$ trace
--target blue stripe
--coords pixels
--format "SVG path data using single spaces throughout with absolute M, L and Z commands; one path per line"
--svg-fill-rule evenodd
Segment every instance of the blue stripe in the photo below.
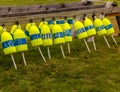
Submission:
M 64 30 L 64 36 L 72 36 L 71 30 L 69 28 L 68 30 Z
M 53 20 L 48 20 L 48 25 L 53 24 Z
M 105 26 L 106 30 L 108 30 L 113 27 L 112 24 L 108 24 L 110 25 Z
M 96 28 L 97 32 L 103 30 L 105 28 L 104 25 L 102 25 Z
M 64 24 L 65 23 L 64 20 L 61 20 L 61 24 Z
M 78 36 L 81 32 L 82 33 L 86 31 L 85 28 L 81 28 L 77 30 L 76 33 Z
M 73 24 L 73 19 L 69 19 L 66 21 L 70 24 Z
M 8 41 L 2 42 L 2 48 L 4 49 L 10 47 L 15 46 L 14 40 L 10 40 Z
M 24 31 L 27 36 L 29 36 L 29 34 L 28 30 L 26 30 Z
M 53 38 L 56 39 L 56 38 L 60 38 L 64 37 L 64 36 L 63 32 L 59 32 L 54 34 L 53 33 Z
M 26 39 L 25 38 L 21 38 L 19 39 L 15 39 L 15 46 L 20 45 L 27 44 Z
M 34 35 L 30 35 L 30 40 L 33 40 L 41 38 L 41 35 L 39 34 L 32 34 Z
M 42 39 L 48 39 L 52 38 L 52 37 L 51 33 L 47 33 L 49 34 L 42 34 Z
M 56 24 L 61 24 L 61 22 L 62 21 L 58 20 L 57 19 Z
M 94 28 L 94 26 L 92 25 L 85 27 L 86 31 L 87 31 Z

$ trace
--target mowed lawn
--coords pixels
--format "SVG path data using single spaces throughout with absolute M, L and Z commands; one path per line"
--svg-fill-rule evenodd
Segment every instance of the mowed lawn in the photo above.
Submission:
M 0 0 L 0 5 L 24 5 L 37 4 L 48 4 L 57 3 L 61 3 L 74 2 L 80 2 L 80 0 Z
M 75 36 L 72 43 L 70 43 L 71 49 L 71 54 L 68 54 L 67 48 L 67 44 L 63 44 L 63 46 L 66 57 L 67 58 L 63 59 L 62 56 L 59 45 L 56 45 L 50 46 L 51 55 L 52 59 L 50 61 L 48 58 L 47 51 L 46 47 L 41 46 L 42 51 L 47 61 L 48 62 L 44 63 L 39 53 L 37 48 L 32 47 L 30 41 L 28 41 L 28 49 L 29 49 L 25 54 L 27 65 L 25 67 L 22 58 L 21 53 L 15 53 L 14 55 L 18 70 L 15 70 L 10 56 L 9 55 L 5 56 L 3 52 L 2 48 L 0 48 L 0 92 L 120 92 L 120 36 L 114 38 L 118 41 L 118 46 L 115 45 L 111 37 L 112 36 L 107 36 L 107 38 L 111 46 L 112 47 L 108 48 L 103 38 L 104 37 L 96 36 L 95 40 L 97 48 L 96 52 L 93 48 L 93 44 L 92 43 L 88 43 L 90 47 L 91 51 L 89 54 L 83 41 L 84 40 L 78 40 Z M 0 3 L 9 4 L 9 5 L 13 5 L 18 4 L 16 5 L 29 4 L 34 4 L 28 1 L 30 1 L 30 0 L 22 1 L 19 4 L 20 0 L 16 0 L 16 2 L 14 2 L 15 0 L 3 0 Z M 119 31 L 115 22 L 115 18 L 111 18 L 113 24 L 116 32 L 118 33 Z M 31 0 L 32 1 L 38 2 L 41 0 Z M 40 1 L 43 2 L 42 0 Z

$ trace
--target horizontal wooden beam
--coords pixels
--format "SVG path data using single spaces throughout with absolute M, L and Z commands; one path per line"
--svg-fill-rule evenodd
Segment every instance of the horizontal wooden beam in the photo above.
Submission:
M 120 12 L 114 12 L 112 13 L 106 13 L 105 15 L 108 17 L 119 16 L 120 16 Z

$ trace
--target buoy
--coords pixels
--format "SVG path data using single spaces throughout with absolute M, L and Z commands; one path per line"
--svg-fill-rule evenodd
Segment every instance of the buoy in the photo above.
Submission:
M 32 46 L 34 47 L 38 47 L 38 49 L 44 61 L 45 63 L 46 61 L 39 46 L 43 44 L 42 42 L 42 38 L 39 30 L 37 27 L 38 26 L 33 26 L 35 25 L 31 26 L 29 33 L 30 38 Z
M 74 23 L 74 22 L 73 18 L 67 18 L 67 22 L 70 24 L 71 28 L 72 28 L 72 27 Z
M 84 14 L 84 26 L 86 30 L 89 37 L 94 36 L 96 35 L 96 31 L 92 22 L 89 18 L 86 17 L 86 14 Z M 93 47 L 94 45 L 94 50 L 96 50 L 96 46 L 95 42 L 94 37 L 92 37 Z
M 36 23 L 33 22 L 33 19 L 31 19 L 30 18 L 29 23 L 28 22 L 25 28 L 25 34 L 27 39 L 29 39 L 29 31 L 32 25 L 36 26 Z
M 96 29 L 97 33 L 99 36 L 104 35 L 107 33 L 107 32 L 102 22 L 99 18 L 95 18 L 94 22 L 94 26 Z
M 11 27 L 10 33 L 13 35 L 15 31 L 19 28 L 21 28 L 21 24 L 20 26 L 19 21 L 14 22 L 16 23 Z
M 115 44 L 118 45 L 117 42 L 114 37 L 113 34 L 115 31 L 112 24 L 109 19 L 105 17 L 103 13 L 101 13 L 102 19 L 102 21 L 104 25 L 108 35 L 112 35 L 111 36 Z
M 40 24 L 39 22 L 39 27 L 38 27 L 41 34 L 41 29 L 43 25 L 44 24 L 48 25 L 48 21 L 45 21 L 45 18 L 42 18 Z
M 28 50 L 27 43 L 24 31 L 20 29 L 18 29 L 14 32 L 14 36 L 13 34 L 14 38 L 17 52 L 23 51 L 27 51 Z
M 52 29 L 53 39 L 55 45 L 58 45 L 59 43 L 63 57 L 64 59 L 65 57 L 64 51 L 62 45 L 64 42 L 65 44 L 64 34 L 62 29 L 60 25 L 56 24 L 55 23 Z
M 68 47 L 68 51 L 70 55 L 70 44 L 68 43 L 72 42 L 72 34 L 70 25 L 66 22 L 63 24 L 63 28 L 62 26 L 64 34 L 65 42 L 67 42 Z
M 88 36 L 88 35 L 83 24 L 81 24 L 83 23 L 77 20 L 76 22 L 75 20 L 74 26 L 74 30 L 75 28 L 76 35 L 78 38 L 79 39 L 83 39 L 89 53 L 90 52 L 91 52 L 88 45 L 86 41 L 86 39 Z
M 96 31 L 92 22 L 89 18 L 86 17 L 84 21 L 84 25 L 86 30 L 88 34 L 88 36 L 92 36 L 96 35 Z
M 22 29 L 18 29 L 14 32 L 13 36 L 14 36 L 16 50 L 18 52 L 22 52 L 22 55 L 25 66 L 26 66 L 26 60 L 24 55 L 24 51 L 27 51 L 28 50 L 26 38 L 24 31 Z
M 36 27 L 38 26 L 31 26 L 29 33 L 30 38 L 32 46 L 34 47 L 37 46 L 42 45 L 42 38 L 38 28 Z
M 53 39 L 55 45 L 58 44 L 60 44 L 65 43 L 64 34 L 62 29 L 60 25 L 56 24 L 55 24 L 52 29 Z
M 77 20 L 74 24 L 74 28 L 76 33 L 76 35 L 78 38 L 79 39 L 83 39 L 88 37 L 87 31 L 85 29 L 84 25 L 82 24 L 83 23 Z
M 115 32 L 111 23 L 109 19 L 107 18 L 103 18 L 102 21 L 104 25 L 106 30 L 107 30 L 107 34 L 110 35 L 114 33 Z
M 50 27 L 49 29 L 48 25 L 44 24 L 43 25 L 41 29 L 41 32 L 43 44 L 43 46 L 47 46 L 47 48 L 49 59 L 51 59 L 50 50 L 49 51 L 49 46 L 53 44 L 52 35 L 50 31 Z
M 110 46 L 107 39 L 105 35 L 107 34 L 107 32 L 102 21 L 100 20 L 102 19 L 97 18 L 95 14 L 93 14 L 92 16 L 94 23 L 93 21 L 94 25 L 94 26 L 96 29 L 98 36 L 103 36 L 104 39 L 108 47 L 110 48 Z
M 49 27 L 51 31 L 54 24 L 54 22 L 51 18 L 51 20 L 46 21 L 48 22 L 48 25 Z
M 10 33 L 5 31 L 1 34 L 1 38 L 2 48 L 3 50 L 5 55 L 11 54 L 11 56 L 15 69 L 17 69 L 17 68 L 13 55 L 13 53 L 16 53 L 16 50 L 14 41 Z
M 3 28 L 4 27 L 0 26 L 0 37 L 1 35 L 4 31 L 3 32 Z

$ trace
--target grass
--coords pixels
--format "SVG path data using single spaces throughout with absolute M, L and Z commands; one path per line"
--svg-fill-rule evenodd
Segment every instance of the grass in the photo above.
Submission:
M 79 40 L 75 38 L 73 42 L 69 45 L 71 45 L 71 54 L 69 55 L 67 51 L 66 44 L 63 45 L 66 57 L 67 58 L 63 59 L 60 51 L 60 47 L 58 46 L 52 46 L 50 47 L 52 58 L 51 60 L 48 60 L 47 52 L 45 47 L 41 47 L 44 54 L 47 60 L 47 63 L 44 63 L 37 49 L 36 48 L 32 48 L 30 44 L 29 45 L 29 51 L 25 52 L 26 59 L 28 64 L 26 67 L 23 65 L 23 61 L 20 53 L 18 53 L 14 54 L 15 59 L 19 70 L 15 70 L 12 63 L 10 56 L 5 56 L 2 51 L 2 48 L 0 51 L 1 55 L 0 60 L 0 76 L 0 92 L 119 92 L 120 90 L 119 85 L 120 87 L 120 77 L 119 79 L 120 73 L 120 56 L 120 46 L 116 47 L 111 39 L 112 38 L 108 36 L 109 41 L 111 45 L 111 48 L 108 48 L 104 41 L 102 37 L 96 37 L 96 39 L 97 51 L 94 51 L 93 48 L 92 43 L 88 43 L 92 51 L 92 53 L 88 53 L 86 48 L 82 40 Z M 120 41 L 119 37 L 116 37 L 116 38 L 118 42 Z
M 79 2 L 81 0 L 2 0 L 0 3 L 0 5 L 25 5 L 38 4 L 47 4 L 58 3 L 62 3 L 65 2 L 63 3 L 70 2 Z
M 80 2 L 80 0 L 1 0 L 0 3 L 0 5 L 6 5 L 4 6 L 11 5 L 28 5 L 41 4 L 49 4 L 58 3 L 62 3 L 75 2 Z M 120 5 L 120 1 L 118 0 L 103 0 L 105 1 L 100 0 L 103 2 L 111 1 L 112 2 L 117 2 L 118 4 L 119 5 Z M 96 3 L 94 4 L 98 4 L 100 3 Z

